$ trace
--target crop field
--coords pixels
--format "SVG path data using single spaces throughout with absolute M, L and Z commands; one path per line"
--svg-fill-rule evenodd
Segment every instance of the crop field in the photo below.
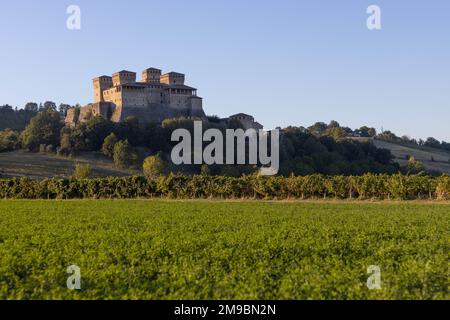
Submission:
M 0 299 L 449 299 L 449 257 L 450 203 L 406 202 L 298 202 L 216 201 L 106 200 L 28 201 L 0 200 Z M 369 290 L 367 286 L 367 268 L 372 265 L 379 266 L 381 273 L 381 290 Z M 68 277 L 67 268 L 73 265 L 80 267 L 81 290 L 69 290 L 66 285 Z

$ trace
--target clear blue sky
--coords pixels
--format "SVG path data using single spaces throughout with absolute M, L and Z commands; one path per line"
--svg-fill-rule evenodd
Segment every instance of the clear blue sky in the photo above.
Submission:
M 207 113 L 226 116 L 239 112 L 251 113 L 268 128 L 287 125 L 306 126 L 318 121 L 338 120 L 342 125 L 356 127 L 364 124 L 420 138 L 431 136 L 450 141 L 450 1 L 446 0 L 291 0 L 170 0 L 131 0 L 127 1 L 85 0 L 17 0 L 0 3 L 0 103 L 22 107 L 26 102 L 52 100 L 58 103 L 85 104 L 92 101 L 92 77 L 125 69 L 139 72 L 150 66 L 186 73 L 188 84 L 198 88 Z M 66 27 L 66 7 L 71 4 L 80 5 L 82 12 L 82 30 L 69 32 Z M 366 9 L 371 4 L 380 5 L 382 12 L 382 31 L 369 31 L 366 27 Z

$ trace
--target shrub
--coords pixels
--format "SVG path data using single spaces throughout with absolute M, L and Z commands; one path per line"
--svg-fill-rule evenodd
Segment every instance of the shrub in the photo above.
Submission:
M 55 149 L 53 145 L 49 145 L 45 146 L 45 152 L 48 153 L 54 153 L 55 151 Z
M 438 200 L 450 200 L 450 176 L 446 175 L 442 175 L 438 180 L 436 190 L 436 196 Z
M 40 144 L 39 147 L 39 153 L 46 153 L 46 145 L 44 144 Z
M 210 174 L 210 170 L 208 165 L 204 164 L 203 164 L 200 169 L 200 174 L 203 176 L 209 176 Z
M 167 162 L 163 159 L 160 153 L 156 154 L 157 155 L 147 157 L 144 161 L 143 164 L 143 172 L 146 177 L 146 178 L 151 179 L 158 177 L 167 173 L 168 166 Z
M 92 169 L 90 165 L 88 164 L 81 164 L 79 163 L 75 165 L 73 176 L 74 179 L 86 179 L 90 178 L 92 173 Z
M 419 173 L 424 171 L 424 167 L 422 162 L 418 160 L 411 156 L 408 161 L 407 167 L 408 171 L 408 173 L 414 174 Z

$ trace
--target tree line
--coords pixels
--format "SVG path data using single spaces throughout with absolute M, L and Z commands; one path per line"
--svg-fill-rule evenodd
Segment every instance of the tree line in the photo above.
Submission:
M 92 116 L 85 122 L 77 123 L 72 129 L 64 126 L 62 114 L 55 109 L 55 104 L 47 103 L 44 110 L 37 113 L 23 131 L 6 129 L 0 132 L 0 152 L 24 149 L 34 152 L 55 153 L 62 156 L 72 157 L 81 152 L 100 151 L 120 168 L 142 168 L 145 162 L 147 172 L 163 173 L 178 172 L 189 174 L 207 173 L 211 175 L 237 176 L 254 173 L 259 169 L 255 166 L 241 165 L 214 165 L 210 166 L 192 165 L 175 166 L 171 164 L 170 154 L 175 142 L 171 142 L 171 134 L 175 129 L 183 128 L 192 132 L 194 119 L 183 118 L 167 119 L 161 123 L 142 123 L 135 117 L 128 117 L 123 122 L 115 123 L 100 116 Z M 405 173 L 417 173 L 423 171 L 423 167 L 416 163 L 401 167 L 397 164 L 389 150 L 375 147 L 373 143 L 344 138 L 338 133 L 344 131 L 348 134 L 375 135 L 376 129 L 365 127 L 355 130 L 343 128 L 333 120 L 330 124 L 318 123 L 308 128 L 291 126 L 281 130 L 280 151 L 280 174 L 285 176 L 318 174 L 331 175 L 362 175 L 366 173 L 393 174 L 400 172 Z M 242 128 L 240 121 L 233 121 L 227 124 L 217 121 L 213 115 L 204 121 L 203 129 L 216 128 L 221 130 Z M 27 109 L 36 110 L 36 104 Z

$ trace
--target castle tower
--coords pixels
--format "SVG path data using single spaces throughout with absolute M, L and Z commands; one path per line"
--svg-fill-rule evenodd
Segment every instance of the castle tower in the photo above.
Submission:
M 154 68 L 150 68 L 148 69 L 147 69 L 142 72 L 142 82 L 144 82 L 154 84 L 160 84 L 161 75 L 162 71 L 158 69 Z
M 136 82 L 136 74 L 137 73 L 124 70 L 113 74 L 112 77 L 113 86 L 117 86 L 125 84 L 134 83 Z
M 113 86 L 113 82 L 111 77 L 107 76 L 103 76 L 96 78 L 93 80 L 94 92 L 94 102 L 103 102 L 104 100 L 103 91 L 108 89 L 112 87 Z
M 185 75 L 180 73 L 172 72 L 171 72 L 161 76 L 161 83 L 169 85 L 184 85 L 185 79 Z

